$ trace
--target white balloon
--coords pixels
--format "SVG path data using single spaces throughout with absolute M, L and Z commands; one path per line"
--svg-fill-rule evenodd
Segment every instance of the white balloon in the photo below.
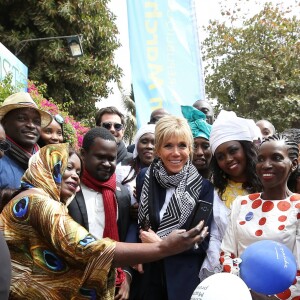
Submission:
M 235 275 L 228 273 L 217 273 L 207 278 L 200 283 L 195 290 L 190 300 L 215 300 L 219 299 L 226 300 L 252 300 L 252 298 L 249 289 L 242 279 Z

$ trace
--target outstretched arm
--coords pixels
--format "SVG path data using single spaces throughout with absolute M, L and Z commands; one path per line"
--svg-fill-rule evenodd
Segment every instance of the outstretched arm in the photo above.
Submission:
M 207 227 L 203 228 L 203 222 L 200 222 L 199 225 L 188 231 L 182 230 L 174 230 L 171 234 L 160 241 L 152 243 L 125 243 L 117 242 L 113 262 L 113 266 L 119 266 L 134 265 L 140 263 L 145 263 L 161 259 L 165 257 L 177 254 L 187 250 L 194 246 L 196 243 L 200 243 L 204 240 L 208 233 Z

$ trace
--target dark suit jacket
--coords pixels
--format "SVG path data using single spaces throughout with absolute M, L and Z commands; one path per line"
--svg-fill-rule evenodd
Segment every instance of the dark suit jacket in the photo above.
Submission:
M 119 237 L 120 241 L 125 241 L 129 225 L 130 219 L 129 211 L 131 202 L 130 195 L 128 191 L 125 187 L 118 183 L 117 184 L 116 196 L 118 204 L 118 223 L 117 221 L 118 227 Z M 78 223 L 89 231 L 88 216 L 85 202 L 82 191 L 80 190 L 75 197 L 68 207 L 68 210 L 71 217 Z

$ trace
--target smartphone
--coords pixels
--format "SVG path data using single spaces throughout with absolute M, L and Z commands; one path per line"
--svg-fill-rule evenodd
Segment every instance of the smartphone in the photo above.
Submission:
M 190 229 L 194 227 L 199 224 L 199 223 L 202 219 L 204 222 L 204 226 L 206 226 L 210 217 L 213 208 L 213 204 L 205 201 L 200 201 L 198 202 L 197 202 L 196 206 L 190 219 L 189 228 Z

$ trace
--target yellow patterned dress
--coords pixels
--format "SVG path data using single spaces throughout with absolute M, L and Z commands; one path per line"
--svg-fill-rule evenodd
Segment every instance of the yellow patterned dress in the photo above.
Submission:
M 24 185 L 32 188 L 19 194 L 6 205 L 0 216 L 5 238 L 10 250 L 12 262 L 12 278 L 10 299 L 53 299 L 57 300 L 68 299 L 103 299 L 107 300 L 114 299 L 114 293 L 115 271 L 112 265 L 115 247 L 115 242 L 109 239 L 96 240 L 92 235 L 79 225 L 69 216 L 66 205 L 60 201 L 60 187 L 62 175 L 67 166 L 68 156 L 68 144 L 50 145 L 43 148 L 33 156 L 29 163 L 29 167 L 22 179 Z
M 228 184 L 222 196 L 222 200 L 224 201 L 226 206 L 230 209 L 234 200 L 239 196 L 247 195 L 248 193 L 248 191 L 242 187 L 243 183 L 236 182 L 229 180 L 228 179 Z

